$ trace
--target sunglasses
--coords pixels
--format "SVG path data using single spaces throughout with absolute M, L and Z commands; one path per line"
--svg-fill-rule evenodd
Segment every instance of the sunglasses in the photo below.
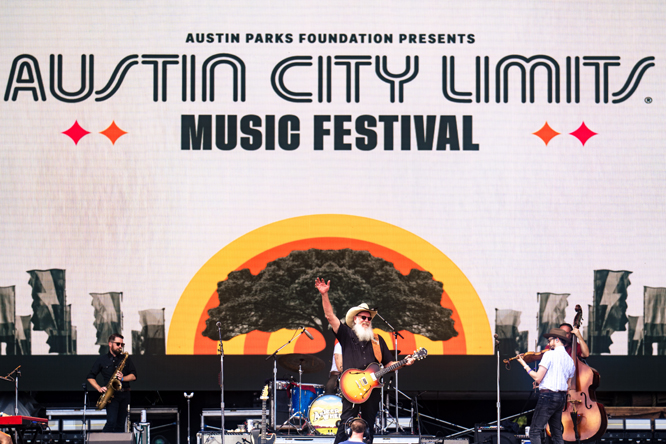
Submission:
M 123 346 L 126 344 L 118 342 L 117 342 L 112 343 L 118 346 Z
M 372 319 L 372 317 L 371 316 L 367 316 L 357 315 L 357 317 L 358 317 L 362 320 L 367 321 L 371 321 Z

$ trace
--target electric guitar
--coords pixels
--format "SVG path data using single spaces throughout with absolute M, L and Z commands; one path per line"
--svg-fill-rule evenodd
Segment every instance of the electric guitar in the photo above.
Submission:
M 253 444 L 274 444 L 276 437 L 274 433 L 267 436 L 266 431 L 266 402 L 268 399 L 268 385 L 266 385 L 263 390 L 260 398 L 262 401 L 262 416 L 261 429 L 254 429 L 250 431 Z
M 412 357 L 417 360 L 425 358 L 428 352 L 425 348 L 421 348 L 410 356 L 385 368 L 381 368 L 379 364 L 375 363 L 371 363 L 365 370 L 355 369 L 349 369 L 343 372 L 340 379 L 340 388 L 346 399 L 352 403 L 357 404 L 365 402 L 370 396 L 372 389 L 384 386 L 380 381 L 383 375 L 405 364 L 408 358 Z

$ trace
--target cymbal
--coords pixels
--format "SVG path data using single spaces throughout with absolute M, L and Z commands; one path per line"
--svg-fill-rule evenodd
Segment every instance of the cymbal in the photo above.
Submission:
M 314 355 L 298 354 L 288 354 L 279 356 L 277 360 L 278 364 L 287 369 L 294 372 L 299 372 L 299 365 L 300 363 L 302 373 L 315 373 L 324 369 L 325 365 L 324 361 Z

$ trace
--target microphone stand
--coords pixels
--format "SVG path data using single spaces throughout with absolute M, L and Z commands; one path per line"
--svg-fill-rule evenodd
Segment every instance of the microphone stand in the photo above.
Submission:
M 387 321 L 377 312 L 376 315 L 378 317 L 387 325 L 392 332 L 394 338 L 394 342 L 395 362 L 399 362 L 398 355 L 398 336 L 404 340 L 404 337 Z M 395 378 L 395 408 L 396 433 L 402 428 L 399 423 L 398 396 L 399 398 L 398 379 L 398 369 L 394 370 Z
M 273 399 L 271 403 L 271 412 L 273 424 L 273 428 L 277 431 L 276 403 L 277 377 L 277 353 L 285 347 L 305 333 L 305 328 L 302 328 L 300 332 L 295 336 L 276 350 L 264 360 L 268 360 L 273 358 Z M 299 403 L 301 402 L 299 398 Z
M 501 413 L 500 390 L 500 355 L 499 344 L 500 342 L 496 333 L 495 335 L 495 340 L 497 363 L 497 370 L 496 368 L 497 376 L 497 444 L 501 443 L 500 439 L 501 433 L 500 434 L 501 418 Z
M 15 383 L 15 406 L 14 413 L 15 411 L 15 416 L 18 416 L 18 398 L 19 382 L 19 378 L 21 373 L 20 368 L 20 366 L 14 370 L 15 375 L 16 375 L 14 379 Z
M 221 408 L 220 412 L 221 422 L 221 444 L 225 444 L 225 421 L 224 388 L 224 375 L 223 371 L 224 367 L 224 354 L 222 338 L 221 327 L 221 323 L 217 322 L 218 333 L 219 337 L 220 361 L 220 379 L 221 401 Z M 189 429 L 188 431 L 188 443 L 189 441 Z M 188 400 L 188 411 L 189 409 L 189 398 Z M 189 411 L 188 416 L 189 418 Z
M 84 405 L 82 418 L 83 440 L 83 444 L 87 444 L 87 430 L 88 428 L 86 419 L 87 405 L 87 396 L 88 392 L 87 387 L 87 383 L 85 382 L 81 385 L 83 386 L 84 394 Z
M 190 444 L 191 434 L 191 430 L 190 425 L 191 421 L 190 404 L 191 398 L 193 397 L 194 393 L 195 392 L 191 392 L 189 395 L 185 392 L 184 391 L 184 396 L 187 400 L 188 420 L 188 424 L 187 431 L 188 429 L 187 440 L 187 444 Z M 223 444 L 225 443 L 220 443 Z
M 419 413 L 419 408 L 418 399 L 419 393 L 414 394 L 414 400 L 413 405 L 415 406 L 416 412 L 415 418 L 417 422 L 416 425 L 418 429 L 419 443 L 423 442 L 422 441 L 421 419 Z M 412 432 L 413 434 L 413 430 L 412 428 Z

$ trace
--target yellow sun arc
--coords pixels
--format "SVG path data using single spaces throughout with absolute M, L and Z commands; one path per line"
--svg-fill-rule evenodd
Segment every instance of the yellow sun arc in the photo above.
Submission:
M 444 289 L 454 304 L 464 327 L 467 355 L 493 354 L 491 331 L 487 315 L 478 294 L 462 271 L 444 254 L 425 240 L 401 228 L 373 219 L 355 216 L 334 214 L 323 214 L 298 217 L 275 222 L 252 231 L 230 243 L 206 262 L 187 285 L 176 306 L 170 325 L 167 344 L 167 354 L 193 354 L 198 321 L 218 283 L 239 266 L 260 253 L 283 244 L 310 238 L 335 237 L 355 239 L 375 243 L 402 254 L 433 274 L 434 279 L 444 283 Z

